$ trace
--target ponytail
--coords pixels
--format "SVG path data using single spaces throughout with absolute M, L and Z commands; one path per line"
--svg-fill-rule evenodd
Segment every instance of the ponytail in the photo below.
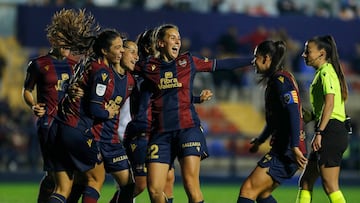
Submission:
M 340 83 L 342 100 L 346 101 L 348 97 L 348 89 L 343 70 L 341 65 L 340 62 L 338 53 L 336 43 L 333 37 L 329 35 L 325 35 L 327 36 L 317 36 L 307 41 L 310 42 L 314 42 L 317 46 L 319 50 L 324 49 L 326 53 L 326 60 L 333 65 L 334 69 L 336 73 Z
M 276 71 L 283 70 L 285 61 L 286 45 L 284 41 L 275 41 L 268 40 L 261 42 L 257 47 L 257 53 L 263 56 L 269 55 L 272 59 L 269 70 L 262 74 L 261 78 L 259 82 L 260 83 L 264 82 L 273 75 Z

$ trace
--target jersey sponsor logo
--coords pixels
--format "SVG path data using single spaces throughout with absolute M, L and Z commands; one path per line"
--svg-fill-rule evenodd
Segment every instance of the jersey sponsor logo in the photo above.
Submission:
M 178 65 L 182 67 L 186 67 L 187 63 L 186 59 L 182 59 L 184 60 L 179 60 L 178 63 Z
M 127 155 L 121 155 L 123 156 L 116 157 L 112 159 L 113 164 L 114 163 L 119 162 L 125 160 L 129 159 L 128 158 Z
M 186 142 L 188 143 L 183 143 L 182 146 L 182 148 L 196 147 L 199 152 L 201 145 L 201 143 L 199 142 Z
M 173 77 L 173 73 L 171 72 L 165 72 L 164 76 L 165 77 L 160 79 L 160 84 L 158 84 L 159 89 L 168 89 L 182 87 L 182 83 L 179 83 L 177 79 Z
M 287 104 L 291 104 L 296 103 L 296 105 L 299 101 L 298 100 L 298 96 L 296 91 L 294 90 L 291 91 L 286 93 L 285 93 L 283 97 L 284 99 L 284 103 Z
M 120 96 L 118 96 L 114 99 L 116 100 L 108 100 L 110 101 L 104 104 L 105 106 L 105 108 L 106 110 L 112 108 L 118 111 L 115 115 L 118 115 L 120 107 L 120 104 L 122 100 L 122 97 Z
M 102 84 L 97 84 L 96 87 L 96 94 L 99 96 L 103 96 L 105 93 L 106 89 L 106 85 Z

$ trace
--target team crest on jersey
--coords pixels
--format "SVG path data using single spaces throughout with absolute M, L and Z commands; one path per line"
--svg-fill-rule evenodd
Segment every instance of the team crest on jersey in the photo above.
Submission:
M 152 65 L 151 68 L 152 72 L 153 71 L 156 69 L 156 65 Z
M 181 59 L 183 60 L 179 60 L 178 63 L 179 66 L 184 67 L 188 64 L 187 63 L 186 59 Z
M 103 81 L 105 81 L 107 79 L 108 75 L 107 73 L 102 73 L 101 76 Z
M 49 66 L 47 65 L 43 68 L 47 71 L 49 70 Z
M 284 103 L 287 104 L 291 104 L 295 103 L 296 105 L 299 101 L 298 100 L 298 96 L 296 91 L 294 90 L 291 91 L 284 94 Z
M 106 89 L 106 85 L 102 84 L 99 84 L 99 82 L 96 86 L 96 94 L 99 96 L 103 96 L 105 93 Z

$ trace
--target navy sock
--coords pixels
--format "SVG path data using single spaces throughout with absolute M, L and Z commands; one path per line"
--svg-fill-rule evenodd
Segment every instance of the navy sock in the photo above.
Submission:
M 50 197 L 48 203 L 66 203 L 66 198 L 63 196 L 59 194 L 55 193 L 53 193 Z
M 263 199 L 257 198 L 257 203 L 277 203 L 277 202 L 273 197 L 271 194 L 269 197 L 268 195 L 268 197 Z
M 82 200 L 82 203 L 97 203 L 98 198 L 99 200 L 100 195 L 94 188 L 87 186 L 86 185 L 84 192 Z
M 38 197 L 37 202 L 40 203 L 45 203 L 49 201 L 49 199 L 53 192 L 55 188 L 55 183 L 53 179 L 50 175 L 45 175 L 42 179 L 40 183 L 40 185 Z
M 78 203 L 79 200 L 85 189 L 85 185 L 79 184 L 74 184 L 72 187 L 71 192 L 68 198 L 67 199 L 67 203 Z
M 120 190 L 117 190 L 114 194 L 112 198 L 109 203 L 117 203 L 119 198 Z
M 238 197 L 237 203 L 255 203 L 255 201 L 244 197 Z
M 167 203 L 173 203 L 173 198 L 168 198 Z
M 117 203 L 132 203 L 133 201 L 133 195 L 135 187 L 135 185 L 136 184 L 133 183 L 123 186 L 120 187 L 120 192 L 118 198 Z

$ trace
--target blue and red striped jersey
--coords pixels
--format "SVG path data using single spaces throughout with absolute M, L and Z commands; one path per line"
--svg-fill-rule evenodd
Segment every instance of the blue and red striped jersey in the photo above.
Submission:
M 198 72 L 208 72 L 218 70 L 229 70 L 245 66 L 251 64 L 251 59 L 221 60 L 202 58 L 194 56 L 189 53 L 184 53 L 171 62 L 165 62 L 160 59 L 152 57 L 138 63 L 135 69 L 145 78 L 144 83 L 145 91 L 148 91 L 152 93 L 151 99 L 152 121 L 152 125 L 157 132 L 165 132 L 194 127 L 200 125 L 200 121 L 194 107 L 192 100 L 193 82 L 197 71 Z
M 93 95 L 91 101 L 94 104 L 100 104 L 104 109 L 108 105 L 114 104 L 118 105 L 119 109 L 122 107 L 126 100 L 130 95 L 136 84 L 134 78 L 128 70 L 123 76 L 118 73 L 112 68 L 108 67 L 107 69 L 103 69 L 100 74 L 102 78 L 108 78 L 106 83 L 100 81 L 96 81 L 95 89 L 92 92 Z M 93 127 L 92 128 L 92 132 L 95 137 L 95 140 L 106 143 L 120 143 L 120 141 L 118 133 L 119 119 L 121 111 L 112 119 L 98 118 L 100 117 L 95 118 Z
M 93 88 L 96 77 L 102 77 L 98 73 L 102 68 L 103 66 L 107 66 L 101 61 L 95 61 L 94 59 L 90 59 L 90 61 L 86 65 L 85 71 L 83 72 L 82 76 L 77 82 L 84 92 L 84 96 L 81 98 L 72 98 L 68 96 L 64 97 L 60 104 L 61 111 L 59 111 L 58 120 L 72 127 L 81 129 L 82 130 L 89 130 L 92 126 L 95 115 L 92 115 L 90 110 L 91 92 Z M 107 113 L 103 111 L 102 113 Z
M 26 78 L 24 84 L 24 89 L 33 90 L 36 85 L 37 99 L 37 103 L 44 103 L 46 106 L 48 118 L 48 123 L 51 123 L 53 119 L 58 113 L 58 104 L 65 95 L 66 91 L 67 91 L 68 81 L 73 74 L 73 68 L 77 62 L 67 58 L 63 60 L 59 60 L 55 58 L 49 54 L 43 56 L 30 60 L 27 70 Z

